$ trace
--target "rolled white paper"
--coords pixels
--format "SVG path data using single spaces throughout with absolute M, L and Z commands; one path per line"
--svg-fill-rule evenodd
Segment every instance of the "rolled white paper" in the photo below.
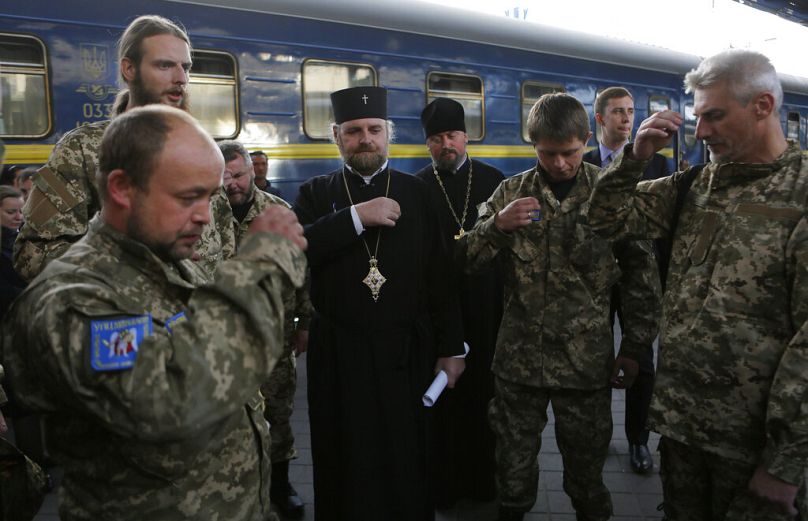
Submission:
M 422 399 L 424 406 L 428 407 L 432 407 L 448 383 L 448 376 L 442 369 L 436 376 L 432 383 L 427 390 Z
M 449 378 L 443 370 L 437 374 L 421 400 L 424 402 L 424 407 L 432 407 L 438 399 L 440 395 L 446 387 L 446 384 L 449 383 Z M 471 349 L 467 343 L 463 341 L 463 348 L 466 352 L 461 355 L 456 355 L 451 358 L 465 358 Z

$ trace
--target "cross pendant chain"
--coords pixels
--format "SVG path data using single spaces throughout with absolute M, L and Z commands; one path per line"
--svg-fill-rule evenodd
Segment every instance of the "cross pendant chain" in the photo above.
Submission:
M 379 298 L 381 287 L 387 280 L 381 273 L 378 268 L 378 262 L 377 258 L 382 230 L 383 229 L 379 228 L 376 239 L 375 251 L 372 254 L 364 236 L 360 237 L 369 257 L 370 270 L 362 282 L 370 289 L 373 300 L 377 302 Z M 350 203 L 354 205 L 346 177 L 345 170 L 343 170 L 343 179 L 347 195 Z M 385 197 L 389 196 L 392 173 L 388 170 L 387 186 L 385 193 Z
M 467 187 L 462 217 L 458 218 L 451 201 L 438 172 L 433 162 L 433 172 L 440 188 L 445 198 L 451 213 L 459 227 L 458 233 L 453 236 L 455 241 L 461 239 L 465 234 L 464 225 L 468 211 L 473 171 L 473 165 L 470 158 L 468 158 L 469 167 Z

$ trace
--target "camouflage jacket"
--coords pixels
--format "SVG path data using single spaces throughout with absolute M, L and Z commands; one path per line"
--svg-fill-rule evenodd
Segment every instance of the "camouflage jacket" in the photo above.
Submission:
M 596 389 L 608 386 L 614 359 L 614 345 L 611 325 L 610 302 L 612 287 L 619 282 L 627 328 L 621 347 L 622 355 L 636 360 L 651 344 L 657 333 L 656 311 L 659 299 L 659 278 L 650 243 L 646 241 L 615 244 L 595 236 L 586 219 L 589 197 L 599 168 L 582 163 L 574 187 L 560 204 L 542 174 L 535 168 L 504 180 L 487 201 L 479 206 L 479 217 L 474 229 L 459 241 L 458 249 L 468 272 L 484 269 L 498 253 L 504 254 L 505 290 L 504 313 L 499 331 L 492 371 L 503 379 L 537 387 L 579 389 Z M 507 235 L 494 225 L 494 216 L 513 200 L 533 196 L 541 203 L 542 219 Z
M 284 329 L 285 344 L 287 351 L 293 349 L 293 336 L 296 329 L 308 330 L 312 309 L 308 294 L 308 276 L 306 284 L 287 294 L 284 298 L 286 313 Z M 236 244 L 238 248 L 243 240 L 252 221 L 268 207 L 273 204 L 278 204 L 290 209 L 289 204 L 281 198 L 256 188 L 254 192 L 254 201 L 243 221 L 239 223 L 233 218 Z M 294 324 L 297 317 L 297 325 Z
M 792 142 L 785 153 L 770 164 L 708 164 L 695 179 L 686 198 L 673 239 L 672 252 L 662 317 L 659 366 L 651 413 L 652 426 L 663 435 L 726 457 L 765 465 L 771 473 L 793 484 L 802 480 L 808 457 L 808 232 L 808 162 Z M 668 178 L 638 183 L 644 164 L 624 156 L 617 159 L 600 180 L 591 201 L 590 220 L 605 237 L 665 237 L 669 236 L 681 171 Z
M 304 253 L 283 237 L 262 233 L 249 237 L 236 257 L 219 265 L 214 282 L 198 287 L 206 279 L 199 266 L 189 260 L 166 265 L 142 244 L 126 238 L 96 217 L 90 222 L 88 234 L 55 261 L 22 293 L 5 318 L 2 340 L 3 360 L 17 399 L 30 408 L 48 414 L 49 449 L 64 468 L 60 509 L 61 520 L 185 520 L 216 519 L 262 521 L 268 516 L 269 436 L 257 389 L 270 372 L 282 350 L 283 293 L 288 285 L 302 284 L 306 265 Z M 115 368 L 114 362 L 132 351 L 136 357 L 130 367 Z
M 18 236 L 14 250 L 14 268 L 24 278 L 30 281 L 43 270 L 46 264 L 61 255 L 87 232 L 89 222 L 100 208 L 100 200 L 96 185 L 96 176 L 99 166 L 98 158 L 102 136 L 110 121 L 104 121 L 81 126 L 65 134 L 54 147 L 46 165 L 37 172 L 33 179 L 34 183 L 33 189 L 23 209 L 25 223 Z M 205 229 L 196 251 L 201 255 L 199 263 L 210 275 L 218 262 L 232 256 L 235 250 L 235 243 L 230 224 L 231 209 L 223 190 L 211 200 L 212 221 Z

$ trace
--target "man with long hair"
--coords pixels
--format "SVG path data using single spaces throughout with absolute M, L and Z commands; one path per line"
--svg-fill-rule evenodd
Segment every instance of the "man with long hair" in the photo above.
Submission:
M 61 255 L 87 232 L 89 221 L 102 206 L 94 182 L 98 164 L 98 152 L 102 136 L 110 121 L 103 121 L 79 127 L 64 135 L 56 145 L 46 165 L 38 171 L 34 189 L 24 207 L 25 224 L 15 246 L 15 268 L 24 278 L 31 280 L 51 261 Z M 118 50 L 121 81 L 129 88 L 121 93 L 116 103 L 116 114 L 140 106 L 158 103 L 186 110 L 188 102 L 187 86 L 191 64 L 191 44 L 186 32 L 176 23 L 157 15 L 146 15 L 137 18 L 126 28 L 119 42 Z M 204 230 L 194 256 L 209 274 L 218 262 L 232 255 L 235 248 L 230 209 L 225 194 L 221 191 L 212 198 L 213 220 Z

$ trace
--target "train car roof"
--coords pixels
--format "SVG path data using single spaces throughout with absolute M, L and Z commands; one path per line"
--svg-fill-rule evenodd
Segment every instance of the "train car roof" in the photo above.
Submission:
M 659 47 L 502 17 L 495 17 L 480 13 L 414 0 L 403 2 L 395 0 L 254 0 L 167 0 L 174 2 L 207 5 L 231 9 L 269 13 L 419 34 L 576 58 L 683 75 L 699 64 L 701 57 Z M 808 94 L 808 79 L 780 73 L 784 90 L 800 94 Z

